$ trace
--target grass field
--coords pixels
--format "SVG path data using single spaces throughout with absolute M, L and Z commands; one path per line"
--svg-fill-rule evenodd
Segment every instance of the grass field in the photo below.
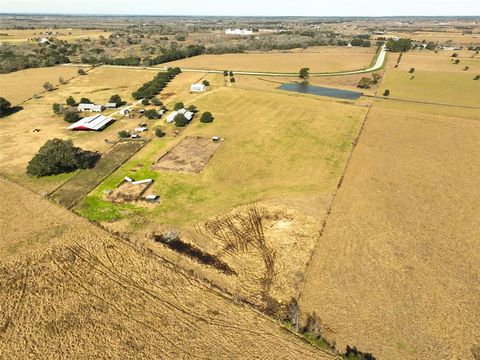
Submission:
M 393 70 L 386 73 L 378 94 L 382 94 L 385 89 L 390 89 L 390 98 L 423 102 L 429 102 L 459 106 L 463 106 L 480 108 L 480 90 L 479 81 L 474 81 L 472 73 L 455 73 L 435 71 L 415 71 L 413 80 L 412 75 L 406 71 Z
M 480 175 L 478 164 L 480 123 L 474 120 L 379 108 L 374 106 L 353 155 L 324 232 L 318 243 L 300 299 L 301 308 L 307 312 L 315 311 L 330 328 L 332 337 L 341 347 L 351 342 L 382 359 L 409 359 L 470 358 L 470 349 L 478 340 L 480 293 L 478 285 L 480 244 L 478 240 L 480 217 L 480 193 L 477 181 Z
M 366 68 L 371 62 L 374 55 L 374 50 L 368 52 L 353 50 L 349 53 L 343 51 L 339 51 L 335 48 L 331 50 L 325 48 L 323 52 L 295 53 L 250 53 L 236 54 L 214 55 L 202 55 L 165 64 L 169 66 L 177 66 L 187 68 L 214 70 L 251 71 L 282 72 L 298 73 L 299 70 L 304 67 L 309 67 L 311 72 L 331 72 L 349 70 L 356 70 Z
M 46 37 L 48 38 L 53 37 L 60 40 L 69 41 L 73 41 L 79 39 L 89 38 L 96 39 L 102 36 L 107 37 L 111 34 L 102 30 L 94 29 L 96 30 L 74 29 L 30 29 L 26 30 L 10 29 L 1 29 L 0 43 L 11 43 L 34 42 L 34 39 Z M 46 35 L 45 32 L 55 32 L 59 35 Z
M 426 51 L 412 51 L 403 54 L 402 59 L 398 68 L 400 71 L 409 71 L 412 67 L 420 71 L 438 71 L 443 72 L 466 73 L 473 77 L 480 72 L 480 56 L 471 57 L 476 53 L 473 51 L 442 51 L 436 54 L 434 52 Z M 451 62 L 456 59 L 460 59 L 460 64 L 454 64 Z M 459 54 L 458 58 L 451 58 L 453 53 Z M 392 57 L 396 58 L 399 55 L 394 54 Z M 464 70 L 465 66 L 470 68 L 466 71 Z
M 0 302 L 3 308 L 0 314 L 2 359 L 38 357 L 47 358 L 95 358 L 99 356 L 113 358 L 210 358 L 312 359 L 336 359 L 332 354 L 315 348 L 283 329 L 275 322 L 227 298 L 155 257 L 138 250 L 128 243 L 115 238 L 84 220 L 16 185 L 0 179 L 0 218 L 5 219 L 0 236 Z
M 6 98 L 14 106 L 19 104 L 32 97 L 34 93 L 39 94 L 45 91 L 42 85 L 46 82 L 49 82 L 54 85 L 59 85 L 59 78 L 62 77 L 67 80 L 77 75 L 78 67 L 74 67 L 54 66 L 56 67 L 28 69 L 6 74 L 0 74 L 0 96 Z
M 178 254 L 161 249 L 151 241 L 142 242 L 145 246 L 205 275 L 216 280 L 218 284 L 256 303 L 265 304 L 256 297 L 262 290 L 262 278 L 264 270 L 261 253 L 254 251 L 233 254 L 224 249 L 225 244 L 209 235 L 205 238 L 198 231 L 197 227 L 217 216 L 223 216 L 233 209 L 257 202 L 265 214 L 265 235 L 268 244 L 276 254 L 275 265 L 276 275 L 268 294 L 285 303 L 294 294 L 315 242 L 318 228 L 326 213 L 329 201 L 335 190 L 367 108 L 342 104 L 318 98 L 226 87 L 217 87 L 203 95 L 188 95 L 186 103 L 196 105 L 201 111 L 210 110 L 216 118 L 212 124 L 200 124 L 197 119 L 185 129 L 179 138 L 155 139 L 91 193 L 76 210 L 88 218 L 101 222 L 113 230 L 129 233 L 133 237 L 143 238 L 173 228 L 180 230 L 184 239 L 219 257 L 237 271 L 238 277 L 228 278 L 192 265 L 190 261 L 178 260 Z M 215 135 L 225 139 L 200 174 L 178 173 L 152 170 L 152 164 L 185 136 L 200 136 L 208 138 Z M 122 180 L 125 175 L 135 179 L 154 178 L 156 183 L 148 190 L 160 196 L 160 204 L 153 207 L 130 206 L 113 204 L 104 198 L 105 191 L 114 189 Z

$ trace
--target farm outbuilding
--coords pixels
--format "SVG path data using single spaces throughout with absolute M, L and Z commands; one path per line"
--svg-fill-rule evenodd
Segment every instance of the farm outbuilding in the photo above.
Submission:
M 87 103 L 80 103 L 77 108 L 77 109 L 79 112 L 88 111 L 97 112 L 101 112 L 106 108 L 102 105 L 99 105 Z
M 113 118 L 102 115 L 96 115 L 94 116 L 86 117 L 68 126 L 67 129 L 72 130 L 98 131 L 102 130 L 107 126 L 114 121 Z
M 191 87 L 191 92 L 204 92 L 206 90 L 206 86 L 205 85 L 201 83 L 196 83 L 198 84 L 192 84 Z
M 195 114 L 194 113 L 189 111 L 186 109 L 180 109 L 180 110 L 172 112 L 167 118 L 167 122 L 169 123 L 173 123 L 176 116 L 176 115 L 181 114 L 190 122 L 193 118 Z
M 117 104 L 115 103 L 107 103 L 105 106 L 105 108 L 112 109 L 110 108 L 114 109 L 112 108 L 117 108 Z

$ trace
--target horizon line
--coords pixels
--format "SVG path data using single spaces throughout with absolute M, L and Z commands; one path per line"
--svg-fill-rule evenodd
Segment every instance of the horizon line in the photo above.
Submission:
M 0 16 L 10 16 L 14 15 L 29 16 L 81 16 L 104 17 L 108 16 L 143 17 L 205 17 L 220 18 L 224 17 L 231 18 L 258 18 L 262 17 L 271 18 L 406 18 L 413 17 L 420 18 L 418 17 L 431 18 L 480 18 L 480 15 L 212 15 L 204 14 L 200 15 L 186 14 L 181 15 L 179 14 L 120 14 L 108 13 L 100 15 L 98 14 L 80 13 L 76 13 L 32 12 L 28 13 L 16 12 L 10 12 L 6 13 L 0 12 Z

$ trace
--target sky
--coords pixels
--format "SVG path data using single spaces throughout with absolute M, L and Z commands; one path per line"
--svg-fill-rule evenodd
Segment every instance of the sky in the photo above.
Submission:
M 336 0 L 239 0 L 235 1 L 221 0 L 62 0 L 0 0 L 0 13 L 82 14 L 107 15 L 202 15 L 225 16 L 455 16 L 459 15 L 480 16 L 480 0 Z

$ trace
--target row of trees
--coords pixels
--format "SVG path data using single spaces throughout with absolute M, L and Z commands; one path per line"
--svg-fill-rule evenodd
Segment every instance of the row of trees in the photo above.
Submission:
M 406 39 L 402 38 L 397 40 L 391 39 L 390 39 L 386 42 L 386 46 L 389 51 L 394 52 L 406 52 L 412 49 L 412 43 L 411 39 Z
M 133 98 L 138 100 L 144 98 L 151 99 L 161 91 L 177 74 L 181 73 L 180 68 L 170 68 L 165 72 L 159 72 L 154 78 L 154 79 L 144 84 L 138 89 L 132 93 Z

